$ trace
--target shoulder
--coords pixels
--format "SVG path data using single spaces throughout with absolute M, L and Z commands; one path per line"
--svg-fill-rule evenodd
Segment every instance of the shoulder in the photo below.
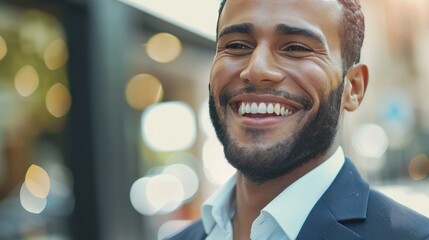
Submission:
M 383 194 L 375 190 L 371 189 L 370 192 L 368 206 L 368 217 L 376 217 L 374 216 L 382 217 L 386 220 L 389 220 L 389 223 L 394 226 L 400 226 L 419 227 L 424 227 L 429 234 L 429 218 L 428 218 L 401 204 L 395 201 Z
M 429 218 L 422 215 L 404 206 L 376 190 L 372 189 L 368 184 L 361 176 L 350 160 L 346 159 L 344 166 L 332 184 L 323 197 L 324 201 L 328 204 L 329 209 L 337 218 L 340 223 L 359 235 L 363 239 L 420 240 L 429 240 Z
M 203 240 L 206 236 L 202 222 L 202 220 L 198 220 L 179 232 L 165 239 L 166 240 Z
M 364 224 L 365 228 L 364 232 L 368 234 L 375 235 L 379 234 L 380 237 L 390 236 L 390 239 L 422 239 L 429 240 L 429 218 L 422 215 L 400 204 L 381 193 L 375 190 L 371 189 L 369 194 L 367 216 Z

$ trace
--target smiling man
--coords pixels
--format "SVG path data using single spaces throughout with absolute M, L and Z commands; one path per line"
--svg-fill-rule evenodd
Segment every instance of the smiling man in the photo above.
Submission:
M 371 189 L 361 177 L 350 160 L 345 157 L 339 142 L 339 133 L 344 112 L 356 110 L 363 99 L 368 82 L 367 66 L 359 62 L 364 33 L 364 21 L 359 2 L 355 0 L 223 0 L 219 13 L 217 37 L 217 50 L 210 77 L 210 115 L 218 137 L 224 147 L 226 159 L 237 169 L 237 174 L 202 205 L 202 219 L 170 239 L 199 239 L 250 239 L 254 240 L 273 239 L 342 239 L 429 239 L 429 220 Z

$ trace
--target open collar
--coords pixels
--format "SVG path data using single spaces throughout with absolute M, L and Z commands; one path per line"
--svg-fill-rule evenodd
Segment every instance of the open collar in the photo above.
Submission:
M 312 209 L 333 182 L 341 169 L 345 161 L 344 153 L 341 147 L 338 147 L 334 154 L 321 164 L 297 180 L 283 191 L 265 207 L 262 211 L 267 213 L 272 216 L 279 226 L 291 239 L 295 239 Z
M 298 240 L 311 239 L 323 239 L 327 240 L 342 239 L 361 239 L 359 235 L 347 228 L 342 222 L 352 220 L 365 219 L 367 211 L 369 192 L 369 185 L 362 179 L 357 170 L 349 159 L 346 160 L 343 167 L 332 184 L 315 206 L 306 220 L 297 238 Z

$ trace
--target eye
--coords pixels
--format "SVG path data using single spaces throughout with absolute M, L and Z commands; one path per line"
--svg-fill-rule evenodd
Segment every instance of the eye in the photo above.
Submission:
M 284 56 L 296 58 L 303 58 L 308 57 L 313 55 L 314 51 L 312 48 L 306 46 L 306 45 L 298 43 L 292 43 L 285 46 L 281 49 L 281 54 L 285 55 Z
M 243 50 L 250 49 L 250 47 L 246 45 L 241 43 L 233 42 L 234 43 L 227 44 L 226 47 L 228 49 L 239 49 Z
M 285 50 L 282 51 L 291 52 L 309 52 L 313 51 L 309 48 L 302 45 L 298 45 L 296 44 L 294 45 L 290 45 L 283 49 Z
M 218 52 L 223 52 L 223 53 L 235 56 L 239 56 L 246 55 L 252 52 L 254 48 L 251 44 L 243 41 L 232 41 L 228 43 L 225 43 L 222 48 L 222 44 L 218 49 Z

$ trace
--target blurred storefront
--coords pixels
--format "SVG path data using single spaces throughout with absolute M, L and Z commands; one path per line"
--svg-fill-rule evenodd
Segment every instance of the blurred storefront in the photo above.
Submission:
M 208 82 L 211 64 L 215 51 L 214 34 L 218 0 L 176 2 L 117 0 L 10 0 L 0 4 L 0 109 L 0 199 L 0 239 L 160 239 L 198 218 L 200 204 L 235 172 L 224 159 L 222 148 L 216 138 L 208 116 Z M 429 107 L 426 103 L 426 91 L 429 87 L 429 47 L 425 43 L 429 41 L 429 0 L 362 0 L 368 28 L 361 60 L 370 66 L 370 85 L 365 99 L 359 111 L 346 115 L 342 145 L 367 179 L 380 190 L 401 202 L 429 216 Z
M 58 236 L 69 235 L 68 218 L 73 212 L 75 201 L 73 190 L 73 175 L 70 171 L 65 156 L 66 140 L 65 133 L 71 102 L 71 98 L 69 90 L 69 77 L 67 69 L 68 55 L 67 39 L 62 25 L 57 18 L 46 11 L 42 11 L 34 8 L 27 9 L 1 2 L 0 7 L 0 168 L 0 239 L 8 239 L 25 238 L 33 236 Z

